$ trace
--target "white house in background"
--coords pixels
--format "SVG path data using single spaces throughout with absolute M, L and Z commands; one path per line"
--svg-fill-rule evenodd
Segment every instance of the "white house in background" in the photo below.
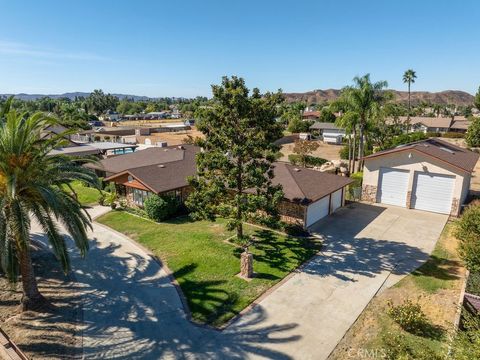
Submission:
M 345 130 L 341 128 L 336 127 L 335 124 L 326 122 L 316 122 L 310 126 L 310 130 L 312 133 L 316 133 L 321 136 L 322 140 L 326 143 L 335 144 L 341 144 L 345 135 Z
M 399 206 L 409 208 L 458 216 L 468 196 L 470 187 L 470 179 L 480 155 L 467 149 L 461 148 L 434 138 L 400 146 L 395 148 L 375 153 L 364 158 L 365 162 L 362 189 L 362 199 L 366 201 Z

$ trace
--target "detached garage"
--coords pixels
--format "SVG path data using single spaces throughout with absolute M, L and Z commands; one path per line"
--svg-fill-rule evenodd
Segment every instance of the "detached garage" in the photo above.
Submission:
M 365 162 L 362 191 L 362 199 L 368 201 L 457 216 L 460 214 L 461 208 L 468 196 L 471 176 L 478 160 L 479 154 L 437 139 L 430 139 L 401 146 L 373 154 L 364 158 Z
M 344 205 L 345 199 L 345 187 L 353 182 L 350 178 L 345 177 L 296 166 L 281 162 L 275 163 L 272 183 L 282 185 L 284 195 L 284 199 L 280 205 L 279 211 L 283 220 L 286 221 L 299 224 L 306 228 L 310 227 L 323 218 L 331 214 Z

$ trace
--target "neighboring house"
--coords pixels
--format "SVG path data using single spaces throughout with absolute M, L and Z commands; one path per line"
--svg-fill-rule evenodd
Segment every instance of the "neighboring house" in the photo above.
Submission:
M 74 156 L 81 156 L 96 155 L 99 157 L 107 157 L 111 156 L 132 153 L 139 146 L 130 144 L 124 144 L 108 142 L 92 142 L 94 143 L 82 144 L 61 148 L 56 149 L 51 151 L 50 154 L 60 154 Z
M 471 122 L 470 120 L 454 120 L 450 128 L 450 132 L 466 133 Z
M 320 135 L 325 143 L 337 144 L 341 144 L 346 133 L 344 129 L 336 127 L 334 123 L 324 122 L 317 122 L 310 126 L 310 129 L 312 133 Z
M 318 111 L 304 111 L 302 116 L 304 120 L 318 120 L 320 117 L 320 112 Z
M 192 144 L 173 147 L 159 148 L 151 148 L 134 153 L 102 160 L 99 164 L 91 164 L 87 166 L 95 169 L 99 176 L 104 176 L 106 181 L 115 182 L 118 193 L 124 196 L 130 204 L 142 207 L 146 198 L 154 193 L 159 195 L 168 194 L 175 196 L 183 202 L 191 191 L 186 178 L 196 174 L 196 168 L 195 155 L 201 150 Z M 312 225 L 322 218 L 332 213 L 344 205 L 345 189 L 352 181 L 348 178 L 278 162 L 275 163 L 273 184 L 282 184 L 285 197 L 278 208 L 284 221 L 298 224 L 306 228 Z
M 120 118 L 120 114 L 115 111 L 109 110 L 106 113 L 100 116 L 99 117 L 100 120 L 105 121 L 118 121 Z
M 375 153 L 364 158 L 365 162 L 362 190 L 362 199 L 366 201 L 381 203 L 457 216 L 461 213 L 461 207 L 465 202 L 469 193 L 471 176 L 479 157 L 479 154 L 437 139 L 426 140 L 399 146 L 395 148 Z
M 462 116 L 456 116 L 454 117 L 410 117 L 410 125 L 409 132 L 438 133 L 452 132 L 456 132 L 465 133 L 471 121 Z M 407 124 L 409 118 L 405 116 L 401 116 L 397 120 L 389 119 L 386 121 L 391 124 L 397 122 L 403 124 Z
M 65 132 L 69 130 L 65 127 L 61 125 L 57 124 L 58 125 L 50 125 L 43 129 L 41 133 L 41 138 L 44 139 L 51 138 L 65 133 Z M 62 135 L 62 136 L 65 141 L 65 147 L 76 146 L 79 144 L 73 140 L 71 135 Z

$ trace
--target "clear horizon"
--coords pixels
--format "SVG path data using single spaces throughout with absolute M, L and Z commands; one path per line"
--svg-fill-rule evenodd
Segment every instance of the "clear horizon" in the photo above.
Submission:
M 480 54 L 480 30 L 477 25 L 480 14 L 480 3 L 472 0 L 453 3 L 445 0 L 405 1 L 398 3 L 379 1 L 322 1 L 304 0 L 293 4 L 288 1 L 274 1 L 231 3 L 210 0 L 203 2 L 187 1 L 177 4 L 152 1 L 126 2 L 99 2 L 87 1 L 75 3 L 50 0 L 39 3 L 32 1 L 2 3 L 4 18 L 0 24 L 0 93 L 57 94 L 68 92 L 88 92 L 101 88 L 104 92 L 154 97 L 180 97 L 211 96 L 210 85 L 219 83 L 223 75 L 236 75 L 244 78 L 249 88 L 257 87 L 262 91 L 306 92 L 318 89 L 338 89 L 350 84 L 354 76 L 370 73 L 373 80 L 387 80 L 390 89 L 407 90 L 401 79 L 404 71 L 412 67 L 417 73 L 417 79 L 411 91 L 429 91 L 462 90 L 474 95 L 480 85 L 480 73 L 477 60 Z

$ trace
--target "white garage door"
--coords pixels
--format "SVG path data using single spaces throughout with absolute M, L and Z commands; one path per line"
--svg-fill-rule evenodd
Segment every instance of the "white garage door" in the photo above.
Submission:
M 332 194 L 331 207 L 332 205 L 332 212 L 336 211 L 336 210 L 342 206 L 342 189 L 340 189 Z
M 308 206 L 307 210 L 307 214 L 306 225 L 308 227 L 329 214 L 329 196 L 327 196 L 315 202 Z
M 380 168 L 379 185 L 378 202 L 386 204 L 395 205 L 405 207 L 406 205 L 407 190 L 409 177 L 409 171 L 407 171 L 389 168 Z
M 449 214 L 451 209 L 453 192 L 455 181 L 455 176 L 450 176 L 446 175 L 415 172 L 414 185 L 412 193 L 412 208 L 416 209 L 448 214 Z

